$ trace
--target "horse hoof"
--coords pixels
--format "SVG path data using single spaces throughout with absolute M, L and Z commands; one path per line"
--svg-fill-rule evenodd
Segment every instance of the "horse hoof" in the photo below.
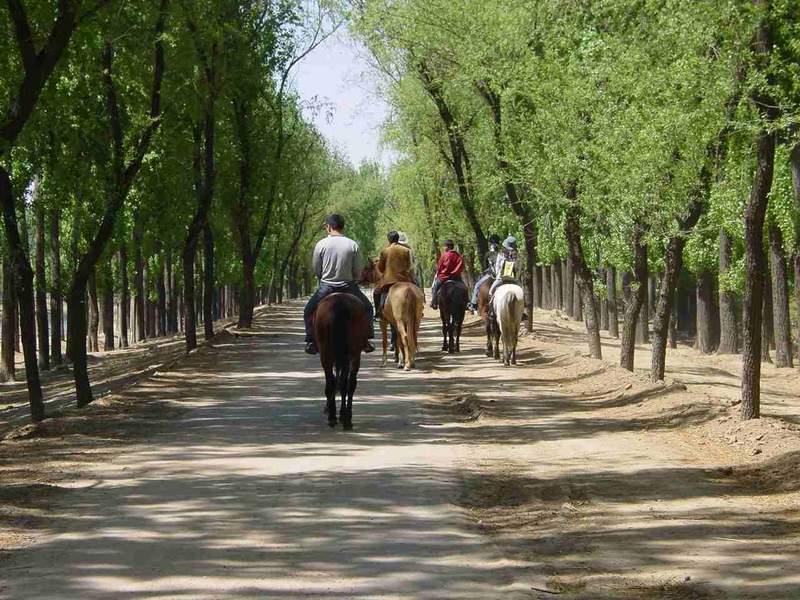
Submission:
M 449 354 L 453 354 L 454 353 L 454 349 L 452 348 L 448 348 L 448 350 L 447 350 Z
M 331 428 L 336 427 L 336 426 L 338 422 L 336 419 L 329 419 L 328 422 L 328 424 Z
M 352 422 L 348 422 L 350 421 L 346 422 L 343 422 L 343 430 L 347 431 L 351 431 L 353 429 L 353 425 Z
M 485 353 L 486 357 L 492 358 L 493 356 L 492 352 L 490 351 L 488 351 Z
M 411 371 L 412 370 L 411 367 L 406 366 L 405 368 L 404 366 L 404 370 L 407 372 Z

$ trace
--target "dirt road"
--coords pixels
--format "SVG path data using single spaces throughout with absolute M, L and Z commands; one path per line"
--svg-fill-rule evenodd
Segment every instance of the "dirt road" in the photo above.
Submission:
M 217 343 L 218 352 L 191 357 L 181 368 L 143 383 L 132 390 L 141 400 L 170 398 L 191 410 L 171 428 L 120 454 L 111 463 L 91 470 L 68 497 L 54 503 L 53 528 L 3 565 L 3 598 L 212 598 L 235 597 L 284 598 L 326 597 L 343 598 L 512 598 L 510 564 L 497 555 L 454 502 L 460 491 L 457 468 L 459 445 L 429 426 L 421 400 L 436 384 L 429 372 L 402 373 L 378 368 L 378 356 L 370 355 L 362 372 L 354 412 L 355 431 L 329 430 L 322 413 L 319 359 L 303 354 L 299 306 L 290 305 L 260 317 L 254 334 L 230 344 Z
M 0 559 L 0 598 L 414 598 L 493 599 L 518 598 L 775 599 L 800 597 L 800 439 L 793 423 L 772 418 L 739 424 L 728 396 L 731 386 L 717 366 L 717 386 L 651 385 L 642 376 L 580 356 L 584 341 L 574 324 L 562 324 L 553 313 L 536 312 L 535 337 L 524 339 L 520 367 L 506 369 L 483 356 L 479 327 L 470 327 L 459 357 L 439 353 L 436 320 L 427 315 L 419 370 L 410 373 L 380 368 L 377 354 L 366 358 L 354 406 L 355 431 L 329 430 L 322 412 L 322 378 L 317 358 L 303 355 L 300 304 L 293 303 L 260 313 L 254 331 L 236 337 L 226 332 L 171 371 L 154 376 L 122 394 L 116 404 L 93 406 L 76 428 L 54 428 L 39 439 L 21 440 L 15 457 L 2 457 L 3 472 L 26 484 L 25 497 L 10 503 L 34 508 L 23 514 L 36 534 Z M 46 477 L 24 465 L 36 452 L 52 469 Z M 701 367 L 688 351 L 678 354 L 696 378 Z M 788 414 L 788 394 L 766 398 Z M 90 445 L 77 445 L 89 423 L 96 427 Z M 613 352 L 615 341 L 604 338 L 604 349 Z M 82 477 L 74 481 L 77 456 Z

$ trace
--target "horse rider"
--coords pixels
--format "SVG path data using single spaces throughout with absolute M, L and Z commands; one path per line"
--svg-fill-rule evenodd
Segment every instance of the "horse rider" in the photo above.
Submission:
M 502 247 L 502 251 L 498 253 L 495 265 L 495 280 L 492 284 L 489 294 L 489 304 L 491 305 L 494 293 L 498 287 L 506 283 L 512 283 L 519 284 L 519 257 L 517 247 L 517 239 L 513 236 L 508 236 L 503 242 Z
M 414 255 L 407 237 L 405 233 L 399 230 L 399 236 L 398 244 L 409 249 L 411 252 L 411 267 L 410 271 L 412 275 L 414 284 L 421 288 L 422 287 L 419 283 L 420 279 L 418 276 L 417 265 Z
M 489 249 L 484 258 L 484 265 L 485 269 L 482 275 L 476 282 L 473 289 L 471 300 L 467 308 L 474 314 L 477 309 L 479 291 L 482 285 L 487 281 L 496 278 L 495 268 L 500 248 L 501 240 L 495 233 L 489 236 Z
M 304 311 L 305 337 L 306 344 L 305 353 L 314 354 L 318 352 L 311 325 L 311 318 L 321 300 L 332 293 L 341 292 L 349 293 L 357 297 L 362 303 L 368 316 L 369 328 L 368 339 L 374 338 L 373 305 L 361 291 L 358 285 L 362 273 L 363 263 L 358 243 L 342 234 L 346 223 L 340 214 L 332 213 L 325 218 L 324 227 L 328 236 L 317 242 L 314 249 L 312 263 L 319 282 L 319 287 L 306 304 Z M 364 351 L 371 352 L 375 349 L 368 341 Z
M 387 234 L 388 246 L 381 251 L 378 264 L 378 268 L 382 275 L 375 287 L 373 294 L 373 300 L 375 304 L 375 320 L 379 320 L 390 287 L 396 283 L 405 282 L 414 282 L 414 277 L 412 271 L 412 255 L 409 247 L 400 243 L 401 235 L 396 231 L 392 231 Z
M 430 306 L 434 309 L 438 309 L 438 292 L 441 285 L 448 281 L 455 280 L 461 280 L 461 274 L 464 268 L 463 256 L 454 249 L 454 242 L 449 239 L 444 241 L 445 252 L 441 255 L 437 264 L 436 273 L 432 287 L 432 298 Z

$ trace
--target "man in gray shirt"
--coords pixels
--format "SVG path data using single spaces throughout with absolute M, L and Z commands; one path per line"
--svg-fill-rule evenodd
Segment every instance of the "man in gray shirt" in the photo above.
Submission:
M 325 228 L 328 235 L 316 244 L 313 254 L 313 267 L 319 281 L 319 286 L 306 305 L 304 311 L 306 353 L 315 355 L 318 351 L 311 326 L 311 318 L 321 300 L 332 293 L 341 292 L 349 293 L 357 297 L 363 304 L 370 324 L 369 339 L 374 338 L 373 314 L 373 305 L 361 291 L 358 285 L 363 267 L 363 262 L 358 244 L 342 234 L 345 224 L 342 215 L 332 213 L 325 218 Z M 368 342 L 365 352 L 371 352 L 375 348 Z

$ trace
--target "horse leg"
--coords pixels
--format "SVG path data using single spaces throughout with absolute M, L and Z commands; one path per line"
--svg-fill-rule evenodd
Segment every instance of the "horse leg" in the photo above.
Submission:
M 401 358 L 403 350 L 403 343 L 400 337 L 400 325 L 399 323 L 392 328 L 392 333 L 394 336 L 394 360 L 395 364 L 399 367 L 401 366 Z
M 352 430 L 352 404 L 354 395 L 357 385 L 357 377 L 360 366 L 360 355 L 357 355 L 351 359 L 348 381 L 346 403 L 344 397 L 343 400 L 343 408 L 346 404 L 346 411 L 342 421 L 344 430 Z
M 402 323 L 398 328 L 398 338 L 402 345 L 402 353 L 401 360 L 398 365 L 398 367 L 402 366 L 406 371 L 410 371 L 412 366 L 411 350 L 409 342 L 409 335 L 406 323 Z
M 382 337 L 383 346 L 382 344 L 383 354 L 381 366 L 384 367 L 386 366 L 388 357 L 388 350 L 387 327 L 388 325 L 386 320 L 382 316 L 380 322 Z
M 486 356 L 490 358 L 493 356 L 493 352 L 492 333 L 491 322 L 490 318 L 487 316 L 485 324 L 486 346 Z
M 440 311 L 440 315 L 442 324 L 442 334 L 443 336 L 442 351 L 445 352 L 448 350 L 448 333 L 449 325 L 448 327 L 449 316 L 445 315 L 444 311 Z
M 493 340 L 494 344 L 493 355 L 494 359 L 500 359 L 500 341 L 501 333 L 499 329 L 499 324 L 494 320 L 493 327 Z
M 457 320 L 455 327 L 455 333 L 456 337 L 455 342 L 455 351 L 460 354 L 460 337 L 462 329 L 464 317 L 463 312 Z
M 328 416 L 328 422 L 331 427 L 335 426 L 337 423 L 336 408 L 336 379 L 332 365 L 323 365 L 326 381 L 325 391 L 326 397 L 326 413 Z
M 340 412 L 339 417 L 343 424 L 346 423 L 347 417 L 347 402 L 349 386 L 349 374 L 350 376 L 349 359 L 343 366 L 341 370 L 337 372 L 337 385 L 339 393 L 341 397 Z
M 455 325 L 455 315 L 451 314 L 449 319 L 448 326 L 448 348 L 447 350 L 449 354 L 453 354 L 455 349 L 454 335 Z

